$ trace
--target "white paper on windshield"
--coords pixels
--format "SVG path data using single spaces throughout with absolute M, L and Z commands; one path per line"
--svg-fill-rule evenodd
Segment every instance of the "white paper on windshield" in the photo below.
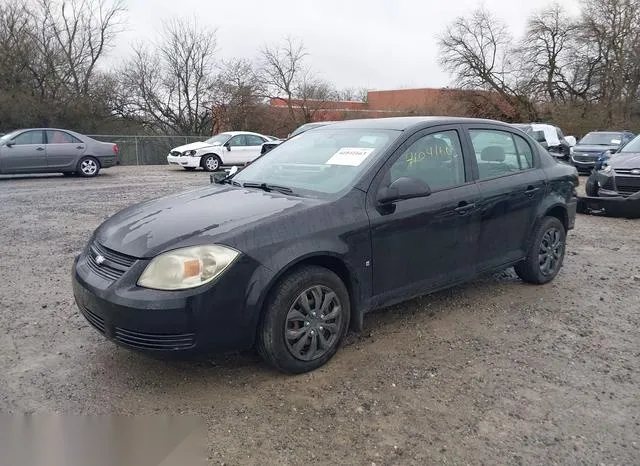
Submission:
M 358 166 L 376 149 L 372 148 L 354 148 L 349 147 L 340 149 L 324 164 L 331 165 L 335 165 Z
M 620 144 L 621 142 L 621 140 L 617 139 L 612 139 L 611 142 L 611 144 Z

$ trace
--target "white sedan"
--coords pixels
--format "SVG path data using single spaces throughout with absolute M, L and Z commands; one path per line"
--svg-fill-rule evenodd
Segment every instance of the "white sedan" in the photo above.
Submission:
M 223 132 L 203 142 L 196 142 L 174 148 L 167 157 L 167 162 L 171 165 L 177 165 L 189 170 L 194 170 L 201 167 L 206 171 L 216 171 L 223 165 L 232 165 L 236 164 L 243 165 L 251 162 L 259 156 L 262 144 L 271 140 L 271 137 L 251 132 Z

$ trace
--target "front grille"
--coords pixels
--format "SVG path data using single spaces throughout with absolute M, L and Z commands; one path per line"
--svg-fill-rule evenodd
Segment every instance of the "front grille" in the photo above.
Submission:
M 640 176 L 616 176 L 615 181 L 616 187 L 618 192 L 622 194 L 633 194 L 640 191 Z M 616 175 L 620 172 L 616 169 Z
M 95 314 L 85 307 L 81 308 L 82 313 L 90 324 L 101 333 L 104 334 L 105 332 L 105 327 L 104 320 L 99 316 Z
M 638 170 L 636 169 L 615 169 L 615 173 L 618 175 L 631 175 L 632 170 Z
M 119 278 L 135 263 L 136 259 L 130 256 L 125 255 L 106 248 L 95 242 L 90 245 L 87 257 L 87 264 L 92 271 L 97 275 L 109 280 L 115 281 Z M 105 260 L 99 264 L 96 259 L 98 256 L 102 256 Z
M 574 155 L 573 158 L 575 161 L 582 162 L 594 162 L 596 161 L 598 156 L 596 154 L 592 155 Z
M 137 349 L 156 350 L 180 350 L 192 347 L 195 343 L 195 333 L 171 334 L 154 334 L 137 332 L 116 327 L 114 337 L 117 341 Z

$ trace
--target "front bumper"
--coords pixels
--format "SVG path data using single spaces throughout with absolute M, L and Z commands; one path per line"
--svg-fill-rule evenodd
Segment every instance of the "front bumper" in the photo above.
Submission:
M 583 196 L 578 198 L 578 211 L 582 213 L 601 213 L 610 216 L 632 218 L 640 218 L 640 191 L 635 194 L 625 197 L 619 195 L 599 196 Z
M 191 168 L 196 168 L 200 167 L 200 156 L 179 156 L 167 155 L 167 161 L 169 165 L 173 165 Z
M 169 357 L 187 358 L 221 352 L 249 349 L 253 344 L 260 306 L 251 300 L 248 290 L 260 288 L 258 277 L 266 279 L 265 268 L 246 256 L 242 256 L 214 282 L 192 290 L 176 291 L 160 291 L 138 287 L 135 283 L 148 261 L 139 259 L 122 277 L 114 280 L 98 275 L 95 271 L 95 265 L 88 264 L 88 255 L 84 253 L 75 259 L 72 272 L 73 294 L 81 313 L 93 327 L 110 340 L 126 348 L 164 358 Z

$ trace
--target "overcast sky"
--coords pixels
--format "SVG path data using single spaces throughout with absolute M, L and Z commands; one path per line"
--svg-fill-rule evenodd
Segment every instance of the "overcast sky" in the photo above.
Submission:
M 364 87 L 368 89 L 386 89 L 414 87 L 442 87 L 451 84 L 450 77 L 440 69 L 437 60 L 437 34 L 456 17 L 467 13 L 482 4 L 477 0 L 128 0 L 128 30 L 120 36 L 116 49 L 111 52 L 109 62 L 129 55 L 132 43 L 154 37 L 163 20 L 174 17 L 197 17 L 198 21 L 217 28 L 219 57 L 239 57 L 254 58 L 263 44 L 277 41 L 287 35 L 302 39 L 309 53 L 309 63 L 318 75 L 340 87 Z M 522 33 L 529 13 L 551 4 L 554 0 L 529 0 L 522 3 L 516 0 L 484 0 L 484 5 L 506 22 L 517 37 Z M 578 0 L 558 0 L 569 12 L 578 13 Z

